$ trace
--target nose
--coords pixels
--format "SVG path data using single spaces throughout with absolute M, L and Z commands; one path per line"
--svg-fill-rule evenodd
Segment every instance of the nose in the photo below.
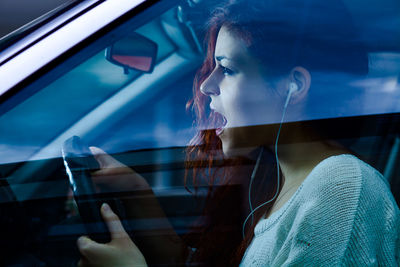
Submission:
M 220 94 L 219 86 L 217 80 L 216 74 L 214 70 L 202 83 L 200 86 L 200 90 L 204 95 L 211 96 L 215 96 Z

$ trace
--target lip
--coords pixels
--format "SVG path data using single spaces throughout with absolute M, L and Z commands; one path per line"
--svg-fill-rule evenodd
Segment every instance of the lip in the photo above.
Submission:
M 219 136 L 224 132 L 225 127 L 227 124 L 227 120 L 222 114 L 218 113 L 221 117 L 221 124 L 220 124 L 221 126 L 216 128 L 215 131 L 216 135 Z
M 219 136 L 224 132 L 224 128 L 216 128 L 215 131 L 216 135 Z

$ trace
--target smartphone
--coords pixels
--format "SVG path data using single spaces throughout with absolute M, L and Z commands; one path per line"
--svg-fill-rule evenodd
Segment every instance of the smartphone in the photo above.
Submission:
M 111 239 L 107 226 L 105 224 L 100 212 L 100 208 L 104 200 L 100 199 L 96 195 L 95 185 L 94 184 L 91 177 L 91 172 L 99 169 L 99 165 L 86 144 L 77 136 L 73 136 L 65 141 L 62 147 L 62 155 L 66 171 L 69 179 L 69 183 L 73 193 L 74 198 L 77 204 L 79 214 L 84 224 L 88 236 L 92 239 L 98 242 L 105 243 L 109 242 Z

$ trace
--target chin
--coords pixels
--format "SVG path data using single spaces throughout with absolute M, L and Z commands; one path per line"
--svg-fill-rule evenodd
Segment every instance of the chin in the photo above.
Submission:
M 253 139 L 247 137 L 250 136 L 246 130 L 246 127 L 239 127 L 235 128 L 226 128 L 219 137 L 222 143 L 222 150 L 225 157 L 230 158 L 240 157 L 244 157 L 248 156 L 251 152 L 253 150 L 257 147 L 256 142 L 249 142 Z
M 223 135 L 222 135 L 218 137 L 221 139 L 222 145 L 222 149 L 223 153 L 226 158 L 231 158 L 237 156 L 237 153 L 232 145 L 233 145 L 230 139 Z
M 222 141 L 222 149 L 223 153 L 226 158 L 230 158 L 245 157 L 249 155 L 255 148 L 256 147 L 237 147 L 232 145 L 234 144 L 231 143 Z

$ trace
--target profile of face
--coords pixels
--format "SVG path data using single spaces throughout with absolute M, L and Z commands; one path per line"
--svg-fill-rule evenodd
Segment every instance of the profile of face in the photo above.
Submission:
M 263 134 L 259 127 L 255 128 L 254 125 L 261 125 L 274 123 L 278 123 L 281 118 L 286 95 L 289 76 L 273 80 L 266 78 L 265 72 L 261 63 L 251 54 L 245 41 L 236 32 L 231 30 L 227 26 L 222 26 L 218 34 L 214 54 L 215 66 L 211 73 L 203 82 L 200 87 L 201 92 L 211 98 L 210 107 L 215 113 L 220 114 L 223 118 L 223 123 L 216 128 L 216 133 L 222 142 L 223 151 L 225 155 L 230 156 L 242 155 L 247 153 L 262 143 Z

